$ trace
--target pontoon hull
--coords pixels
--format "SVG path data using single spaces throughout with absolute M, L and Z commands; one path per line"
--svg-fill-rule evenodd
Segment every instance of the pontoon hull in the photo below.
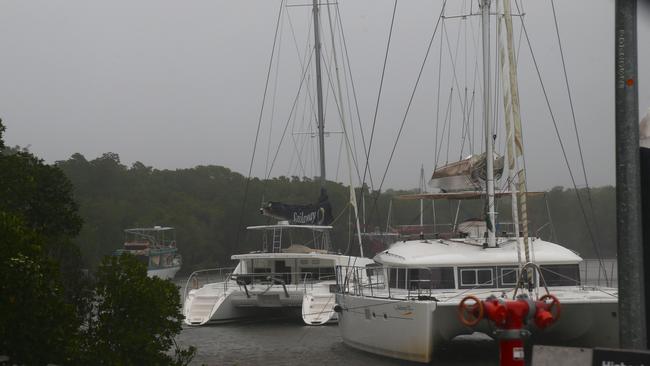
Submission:
M 339 315 L 339 328 L 344 342 L 352 347 L 376 354 L 405 360 L 421 362 L 430 362 L 436 350 L 442 342 L 448 341 L 459 335 L 468 334 L 478 331 L 493 337 L 487 321 L 483 321 L 474 329 L 464 327 L 457 318 L 457 303 L 437 303 L 433 301 L 407 301 L 338 294 L 337 301 L 343 310 Z M 560 321 L 546 330 L 530 329 L 533 335 L 528 341 L 538 344 L 550 344 L 589 347 L 614 347 L 618 345 L 618 306 L 616 301 L 589 302 L 567 302 L 562 305 L 562 313 Z
M 163 268 L 153 269 L 148 269 L 147 272 L 148 277 L 158 277 L 165 280 L 168 279 L 173 279 L 178 271 L 180 270 L 180 264 L 179 266 L 175 266 Z

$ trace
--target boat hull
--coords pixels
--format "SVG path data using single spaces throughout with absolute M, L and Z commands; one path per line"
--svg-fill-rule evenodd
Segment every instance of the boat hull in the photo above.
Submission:
M 313 291 L 306 292 L 302 290 L 285 290 L 280 286 L 267 287 L 255 286 L 245 289 L 233 285 L 227 286 L 223 283 L 216 283 L 191 291 L 185 301 L 184 306 L 185 323 L 189 325 L 203 325 L 207 323 L 217 323 L 249 318 L 288 316 L 302 317 L 307 325 L 322 325 L 336 318 L 334 311 L 334 298 L 329 302 L 326 309 L 319 309 L 318 314 L 308 307 L 313 303 L 304 299 L 313 297 Z M 327 315 L 327 319 L 322 319 Z
M 343 308 L 339 316 L 339 328 L 344 342 L 352 347 L 376 354 L 405 360 L 421 362 L 430 362 L 436 350 L 442 343 L 460 335 L 471 334 L 476 330 L 494 338 L 493 329 L 485 319 L 475 328 L 469 328 L 462 325 L 457 317 L 457 303 L 438 303 L 434 301 L 410 301 L 337 294 L 337 303 Z M 618 306 L 615 300 L 592 302 L 568 301 L 562 304 L 562 316 L 559 322 L 544 331 L 531 327 L 532 337 L 526 341 L 536 344 L 594 347 L 618 347 Z
M 157 277 L 163 279 L 173 279 L 178 271 L 180 270 L 180 266 L 173 266 L 171 267 L 151 269 L 148 269 L 147 272 L 148 277 Z

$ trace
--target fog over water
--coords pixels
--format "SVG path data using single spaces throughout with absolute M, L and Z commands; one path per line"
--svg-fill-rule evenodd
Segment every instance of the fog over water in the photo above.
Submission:
M 109 151 L 118 152 L 126 165 L 138 161 L 162 169 L 188 168 L 200 164 L 223 165 L 244 174 L 248 171 L 280 0 L 227 1 L 119 0 L 94 2 L 71 0 L 65 2 L 5 0 L 0 8 L 0 115 L 7 127 L 6 142 L 27 147 L 50 163 L 80 152 L 90 159 Z M 614 49 L 612 0 L 559 0 L 555 3 L 575 109 L 591 185 L 614 184 Z M 369 167 L 377 178 L 383 173 L 439 11 L 442 1 L 399 1 Z M 365 135 L 369 136 L 393 6 L 393 0 L 340 0 L 339 4 Z M 519 43 L 519 74 L 530 188 L 537 189 L 571 185 L 525 41 Z M 429 172 L 434 166 L 434 113 L 439 43 L 436 39 L 384 187 L 405 188 L 417 186 L 420 164 Z M 526 27 L 574 170 L 579 171 L 578 156 L 551 9 L 549 1 L 524 1 Z M 289 27 L 288 18 L 284 18 L 277 76 L 274 126 L 271 130 L 268 106 L 253 174 L 264 176 L 269 137 L 277 143 L 298 85 L 299 64 Z M 644 114 L 650 101 L 650 46 L 650 11 L 644 8 L 639 13 L 639 106 Z M 310 7 L 287 8 L 302 53 L 309 35 Z M 328 179 L 348 180 L 340 163 L 340 135 L 328 136 Z M 271 175 L 303 175 L 288 164 L 292 150 L 289 144 Z M 460 50 L 474 42 L 449 21 L 447 30 L 453 49 L 460 38 Z M 450 1 L 448 15 L 466 8 L 476 2 Z M 460 142 L 459 131 L 453 131 L 451 155 L 456 158 Z M 328 117 L 328 130 L 335 132 L 341 128 Z M 335 116 L 330 90 L 328 116 Z M 305 175 L 317 174 L 311 163 L 304 171 Z M 516 36 L 519 42 L 520 26 L 515 18 Z M 445 105 L 449 93 L 447 89 L 440 98 Z M 442 73 L 451 73 L 447 62 Z

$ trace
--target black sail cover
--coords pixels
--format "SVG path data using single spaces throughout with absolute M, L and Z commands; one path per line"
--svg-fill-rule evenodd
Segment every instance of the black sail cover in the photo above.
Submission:
M 320 196 L 316 204 L 299 205 L 297 204 L 289 204 L 271 201 L 264 203 L 260 210 L 261 214 L 280 220 L 286 220 L 293 225 L 329 225 L 333 220 L 331 204 L 329 202 L 327 193 L 325 189 L 321 188 Z

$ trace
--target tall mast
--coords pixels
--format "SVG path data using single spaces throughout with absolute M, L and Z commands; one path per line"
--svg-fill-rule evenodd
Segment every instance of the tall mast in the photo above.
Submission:
M 320 26 L 319 22 L 320 18 L 319 11 L 319 0 L 313 0 L 313 7 L 315 48 L 315 54 L 316 76 L 317 85 L 318 131 L 319 145 L 320 167 L 320 178 L 321 188 L 324 188 L 326 179 L 325 160 L 324 137 L 324 117 L 322 91 L 321 68 L 321 53 L 320 30 Z
M 496 247 L 495 227 L 494 196 L 493 140 L 491 131 L 490 114 L 491 97 L 490 92 L 491 89 L 490 84 L 490 21 L 489 17 L 490 5 L 490 0 L 481 0 L 482 20 L 482 40 L 483 56 L 484 100 L 483 107 L 485 130 L 486 156 L 487 212 L 486 212 L 488 221 L 487 230 L 488 235 L 487 240 L 488 247 Z

